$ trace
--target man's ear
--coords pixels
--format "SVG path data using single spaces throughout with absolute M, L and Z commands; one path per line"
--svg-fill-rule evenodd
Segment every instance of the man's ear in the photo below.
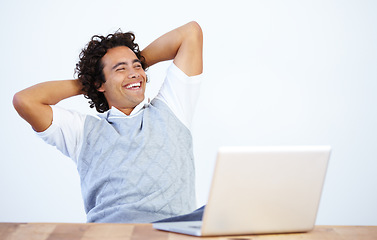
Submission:
M 105 92 L 104 84 L 102 82 L 101 86 L 96 90 L 99 92 L 103 92 L 101 93 Z

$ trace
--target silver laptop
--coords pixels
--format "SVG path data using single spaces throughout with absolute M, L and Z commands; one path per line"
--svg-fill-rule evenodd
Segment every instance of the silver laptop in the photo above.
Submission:
M 218 150 L 217 158 L 208 201 L 204 213 L 202 221 L 153 223 L 155 229 L 175 232 L 197 236 L 242 235 L 300 232 L 306 232 L 313 229 L 315 222 L 331 150 L 330 146 L 289 146 L 287 147 L 223 147 Z

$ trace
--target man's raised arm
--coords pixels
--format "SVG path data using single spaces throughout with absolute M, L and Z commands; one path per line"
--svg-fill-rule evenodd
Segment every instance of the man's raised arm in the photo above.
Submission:
M 60 101 L 67 98 L 80 94 L 82 87 L 78 80 L 64 80 L 62 81 L 55 81 L 40 83 L 28 88 L 21 91 L 15 94 L 13 100 L 13 104 L 15 108 L 21 117 L 25 119 L 32 127 L 36 132 L 41 132 L 47 129 L 51 125 L 53 118 L 52 108 L 48 105 L 55 105 Z
M 202 73 L 203 69 L 202 51 L 203 47 L 203 36 L 202 31 L 198 23 L 194 22 L 190 22 L 169 32 L 163 35 L 154 41 L 143 50 L 142 53 L 146 60 L 147 65 L 149 66 L 162 61 L 174 59 L 175 65 L 181 69 L 186 75 L 191 76 L 197 75 Z

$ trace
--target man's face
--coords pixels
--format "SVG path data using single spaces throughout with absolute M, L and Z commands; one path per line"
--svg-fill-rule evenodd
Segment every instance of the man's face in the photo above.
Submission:
M 104 93 L 110 108 L 113 106 L 117 108 L 129 116 L 134 107 L 144 100 L 144 96 L 146 84 L 146 75 L 143 69 L 140 61 L 132 50 L 125 46 L 119 46 L 108 50 L 101 60 L 104 67 L 103 70 L 106 82 L 99 88 L 99 91 Z

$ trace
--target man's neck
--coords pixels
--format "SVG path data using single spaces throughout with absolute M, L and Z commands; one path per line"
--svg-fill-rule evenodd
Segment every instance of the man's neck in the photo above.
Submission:
M 149 103 L 149 98 L 144 98 L 143 101 L 142 101 L 136 106 L 132 108 L 119 108 L 115 106 L 111 106 L 113 107 L 120 111 L 121 112 L 128 116 L 131 115 L 132 112 L 136 109 L 138 111 L 143 107 L 139 107 L 142 103 L 142 105 L 146 103 Z
M 120 111 L 124 113 L 125 115 L 129 116 L 132 112 L 134 109 L 135 108 L 129 108 L 123 109 L 115 107 L 116 108 Z

